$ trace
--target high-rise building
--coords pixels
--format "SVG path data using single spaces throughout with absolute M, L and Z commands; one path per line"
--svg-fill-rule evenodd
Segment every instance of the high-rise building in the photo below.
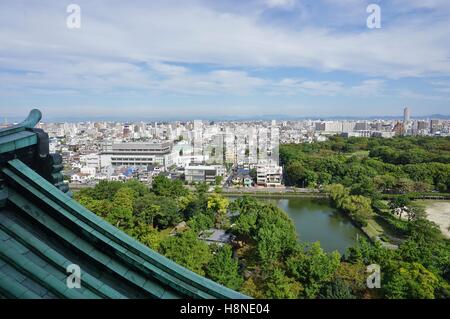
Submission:
M 336 121 L 328 121 L 326 122 L 316 122 L 315 125 L 315 129 L 316 131 L 335 132 L 342 132 L 343 130 L 343 126 L 342 122 Z
M 429 122 L 427 121 L 418 121 L 417 124 L 417 129 L 420 130 L 427 130 L 429 126 Z
M 410 120 L 410 109 L 407 107 L 405 107 L 404 110 L 404 122 L 409 122 Z
M 194 155 L 203 155 L 203 122 L 200 120 L 194 120 L 193 129 L 193 147 Z
M 355 125 L 355 126 L 354 130 L 357 131 L 361 131 L 368 130 L 369 128 L 369 124 L 366 122 L 357 122 Z
M 395 124 L 395 125 L 393 129 L 393 132 L 395 132 L 395 135 L 401 136 L 405 134 L 405 127 L 404 123 L 403 123 L 399 121 Z
M 442 128 L 442 124 L 440 120 L 438 120 L 434 119 L 430 121 L 431 133 L 434 134 L 435 134 L 441 131 L 443 127 Z

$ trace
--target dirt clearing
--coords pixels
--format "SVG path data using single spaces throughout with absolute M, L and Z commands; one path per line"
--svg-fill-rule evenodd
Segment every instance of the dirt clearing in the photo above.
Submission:
M 435 222 L 440 228 L 443 234 L 448 238 L 450 238 L 450 201 L 426 201 L 425 203 L 427 218 L 431 221 Z

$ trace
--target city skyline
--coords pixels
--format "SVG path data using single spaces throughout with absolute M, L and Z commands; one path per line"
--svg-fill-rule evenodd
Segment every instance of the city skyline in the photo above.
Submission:
M 60 116 L 44 115 L 42 119 L 42 123 L 60 123 L 65 122 L 69 123 L 86 122 L 119 122 L 124 123 L 128 122 L 132 123 L 143 122 L 192 122 L 196 120 L 206 121 L 229 122 L 269 122 L 273 120 L 280 121 L 290 121 L 294 122 L 311 120 L 312 121 L 366 121 L 381 120 L 390 121 L 395 120 L 400 121 L 404 120 L 404 113 L 400 113 L 392 115 L 367 115 L 363 116 L 341 115 L 331 115 L 327 116 L 313 115 L 303 115 L 299 114 L 295 115 L 277 114 L 239 116 L 227 115 L 202 115 L 204 116 L 188 115 L 183 116 L 177 115 L 169 115 L 156 117 L 146 116 L 138 116 L 120 115 L 116 116 L 106 115 L 91 116 L 87 115 L 71 116 Z M 450 120 L 450 114 L 431 114 L 417 115 L 412 109 L 411 120 Z M 0 119 L 0 124 L 6 125 L 20 122 L 24 116 L 17 115 L 12 117 L 5 116 Z
M 104 1 L 92 2 L 79 0 L 81 28 L 69 29 L 66 24 L 68 2 L 42 1 L 38 4 L 22 1 L 1 3 L 0 17 L 2 54 L 0 60 L 0 117 L 23 117 L 31 107 L 39 107 L 43 112 L 56 118 L 120 116 L 159 118 L 175 115 L 181 118 L 234 117 L 268 116 L 272 114 L 291 116 L 395 116 L 407 104 L 415 115 L 448 114 L 450 99 L 450 2 L 437 0 L 427 1 L 338 1 L 254 0 L 243 3 L 232 0 L 215 3 L 200 0 L 190 1 L 136 1 L 138 10 L 131 3 Z M 373 2 L 381 8 L 381 29 L 367 28 L 367 6 Z

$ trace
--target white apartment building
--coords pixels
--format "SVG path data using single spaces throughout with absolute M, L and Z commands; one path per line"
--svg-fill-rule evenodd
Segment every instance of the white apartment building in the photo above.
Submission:
M 369 130 L 358 130 L 360 131 L 349 132 L 345 132 L 341 134 L 341 136 L 348 137 L 371 137 L 373 132 Z
M 209 157 L 208 156 L 198 155 L 192 155 L 180 156 L 174 152 L 173 157 L 173 163 L 178 167 L 185 167 L 192 164 L 199 163 L 197 164 L 202 164 L 208 161 Z
M 358 123 L 351 122 L 347 121 L 343 121 L 345 122 L 342 122 L 342 132 L 351 132 L 355 130 L 356 126 Z
M 315 125 L 315 129 L 316 131 L 331 132 L 342 132 L 343 129 L 342 122 L 334 121 L 329 121 L 325 122 L 316 122 Z
M 267 164 L 269 165 L 258 165 L 256 166 L 257 174 L 257 185 L 269 187 L 274 187 L 281 186 L 282 178 L 282 167 L 277 165 L 271 164 Z
M 80 158 L 80 163 L 87 167 L 94 168 L 97 170 L 100 170 L 101 166 L 101 164 L 100 155 L 96 153 L 92 153 L 90 154 L 81 155 Z

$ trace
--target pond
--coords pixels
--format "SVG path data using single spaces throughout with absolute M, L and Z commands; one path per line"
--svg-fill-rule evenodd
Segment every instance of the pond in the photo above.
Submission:
M 287 198 L 285 199 L 262 199 L 273 203 L 286 212 L 293 221 L 300 241 L 303 242 L 311 242 L 320 241 L 322 248 L 329 252 L 336 250 L 342 254 L 345 253 L 346 249 L 352 246 L 356 243 L 357 237 L 365 236 L 358 228 L 353 225 L 349 219 L 330 205 L 327 199 L 305 198 Z
M 358 236 L 364 236 L 360 230 L 352 224 L 350 220 L 331 206 L 328 201 L 323 199 L 303 198 L 291 198 L 289 199 L 271 199 L 269 200 L 285 211 L 292 219 L 296 228 L 300 241 L 305 242 L 311 242 L 320 241 L 321 247 L 325 250 L 330 252 L 336 250 L 343 254 L 347 248 L 353 246 L 356 242 Z

